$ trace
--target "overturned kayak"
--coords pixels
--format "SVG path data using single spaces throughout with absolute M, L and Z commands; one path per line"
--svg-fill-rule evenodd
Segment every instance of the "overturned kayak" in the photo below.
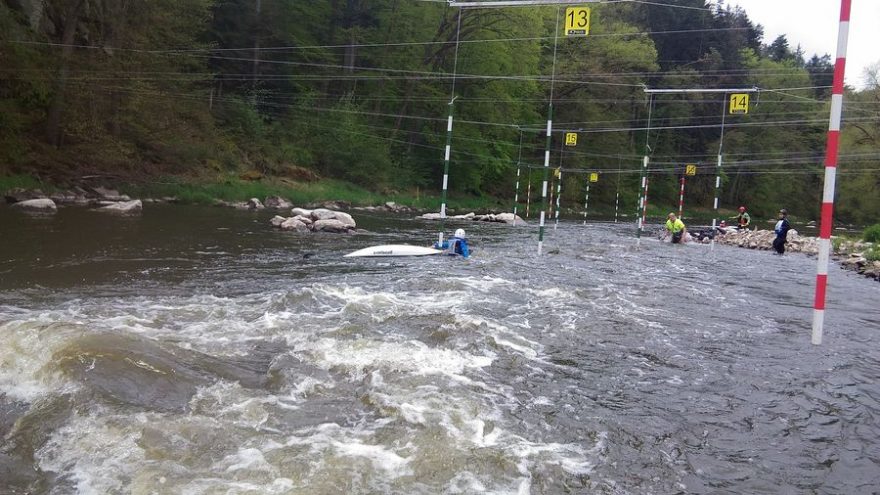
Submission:
M 379 245 L 361 249 L 345 255 L 343 257 L 390 257 L 413 256 L 422 256 L 443 254 L 443 251 L 429 247 L 416 246 L 399 244 L 400 245 L 393 244 L 391 245 Z

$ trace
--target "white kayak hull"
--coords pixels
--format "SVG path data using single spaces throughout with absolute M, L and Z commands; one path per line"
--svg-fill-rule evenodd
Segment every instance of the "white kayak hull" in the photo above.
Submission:
M 391 257 L 414 256 L 419 256 L 438 255 L 443 253 L 443 251 L 428 247 L 405 245 L 402 244 L 398 245 L 382 245 L 374 246 L 358 250 L 343 256 L 348 257 Z

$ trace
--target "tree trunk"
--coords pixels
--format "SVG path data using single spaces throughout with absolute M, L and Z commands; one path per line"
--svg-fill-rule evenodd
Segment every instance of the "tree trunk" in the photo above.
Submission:
M 73 43 L 79 22 L 79 18 L 85 4 L 85 0 L 75 0 L 65 15 L 63 31 L 61 42 L 62 48 L 59 73 L 53 85 L 53 98 L 48 110 L 46 131 L 48 143 L 57 147 L 61 144 L 61 117 L 66 98 L 66 90 L 69 73 L 71 57 L 73 50 Z

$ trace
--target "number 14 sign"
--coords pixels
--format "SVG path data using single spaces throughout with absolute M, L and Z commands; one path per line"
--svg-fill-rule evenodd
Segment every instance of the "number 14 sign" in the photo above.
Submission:
M 749 106 L 749 94 L 745 93 L 730 94 L 729 107 L 729 114 L 747 114 Z
M 566 9 L 565 18 L 565 35 L 568 36 L 576 35 L 585 36 L 589 34 L 590 22 L 590 9 L 586 7 L 579 7 L 570 7 Z

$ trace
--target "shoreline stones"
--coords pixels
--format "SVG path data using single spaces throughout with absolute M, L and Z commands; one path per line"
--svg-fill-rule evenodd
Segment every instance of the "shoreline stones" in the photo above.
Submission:
M 98 211 L 122 214 L 132 214 L 141 213 L 143 209 L 143 204 L 141 200 L 134 200 L 130 201 L 115 202 L 99 208 Z
M 481 222 L 503 223 L 513 225 L 528 225 L 528 223 L 518 215 L 515 216 L 511 213 L 488 214 L 480 215 L 471 212 L 467 214 L 448 216 L 445 218 L 455 220 L 463 220 Z M 440 220 L 440 213 L 425 213 L 417 218 L 428 220 Z
M 880 281 L 880 261 L 868 261 L 863 253 L 872 247 L 871 243 L 855 242 L 841 244 L 837 251 L 831 255 L 834 260 L 838 262 L 841 268 L 853 271 L 873 279 Z M 775 232 L 766 230 L 740 231 L 733 230 L 723 235 L 714 237 L 719 244 L 759 250 L 772 250 L 772 243 L 775 238 Z M 819 247 L 819 239 L 815 237 L 801 236 L 794 230 L 790 230 L 786 247 L 786 252 L 801 253 L 812 256 L 818 255 Z
M 48 198 L 38 198 L 36 199 L 28 199 L 16 202 L 11 205 L 12 208 L 17 209 L 35 212 L 48 212 L 53 213 L 57 211 L 57 206 L 53 200 Z
M 288 218 L 278 215 L 272 218 L 269 223 L 274 227 L 287 230 L 305 233 L 310 232 L 349 233 L 356 231 L 356 223 L 351 215 L 343 212 L 320 208 L 312 210 L 301 208 L 294 208 L 290 211 L 293 216 Z

